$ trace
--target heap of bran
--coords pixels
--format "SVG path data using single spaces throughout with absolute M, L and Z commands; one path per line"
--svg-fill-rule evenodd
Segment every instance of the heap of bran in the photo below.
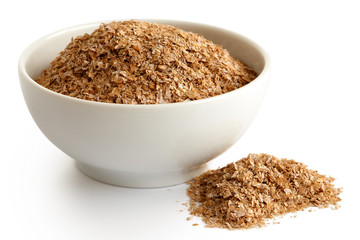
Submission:
M 66 95 L 82 99 L 110 103 L 135 104 L 155 104 L 181 102 L 206 98 L 222 94 L 240 88 L 256 78 L 256 73 L 240 61 L 230 56 L 229 52 L 198 34 L 187 32 L 173 26 L 130 20 L 132 21 L 114 22 L 103 24 L 90 34 L 85 34 L 72 39 L 65 49 L 52 61 L 50 67 L 45 70 L 34 80 L 39 84 L 53 91 Z
M 244 229 L 264 226 L 268 220 L 289 213 L 303 210 L 310 207 L 326 208 L 332 205 L 336 208 L 339 207 L 341 188 L 335 188 L 333 184 L 334 178 L 325 176 L 320 174 L 316 171 L 308 169 L 304 164 L 292 160 L 284 159 L 279 159 L 273 156 L 265 154 L 249 154 L 248 157 L 242 159 L 236 162 L 215 170 L 211 170 L 203 174 L 191 181 L 187 192 L 190 199 L 189 206 L 189 210 L 192 215 L 200 216 L 208 227 L 215 227 L 231 229 Z

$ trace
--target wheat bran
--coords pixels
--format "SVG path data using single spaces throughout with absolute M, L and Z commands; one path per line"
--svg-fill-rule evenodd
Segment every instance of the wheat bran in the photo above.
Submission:
M 229 52 L 198 34 L 187 32 L 173 26 L 130 20 L 132 21 L 114 22 L 103 24 L 90 34 L 85 34 L 72 39 L 67 46 L 35 80 L 39 84 L 53 91 L 66 95 L 82 99 L 110 103 L 135 104 L 154 104 L 179 102 L 202 99 L 222 94 L 234 90 L 243 86 L 255 79 L 256 73 L 240 61 L 230 56 Z
M 211 170 L 199 176 L 189 183 L 187 193 L 190 198 L 189 205 L 190 214 L 201 217 L 208 227 L 215 227 L 231 229 L 244 229 L 264 226 L 268 220 L 289 213 L 303 210 L 310 207 L 326 208 L 332 205 L 337 209 L 341 200 L 339 196 L 342 190 L 339 188 L 335 188 L 333 184 L 334 178 L 325 176 L 320 174 L 316 171 L 308 169 L 304 164 L 291 160 L 283 159 L 279 159 L 273 156 L 265 154 L 249 154 L 248 157 L 242 159 L 236 162 L 215 170 Z

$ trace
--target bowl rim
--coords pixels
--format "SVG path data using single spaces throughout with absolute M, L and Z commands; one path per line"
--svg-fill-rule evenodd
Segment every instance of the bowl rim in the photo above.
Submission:
M 210 28 L 214 30 L 226 32 L 241 38 L 246 42 L 251 45 L 261 54 L 264 59 L 264 66 L 260 74 L 252 81 L 244 86 L 229 92 L 211 97 L 195 100 L 171 103 L 155 104 L 132 104 L 110 103 L 86 100 L 58 93 L 47 88 L 37 83 L 31 78 L 26 70 L 25 66 L 31 53 L 40 46 L 44 42 L 52 38 L 62 34 L 68 31 L 78 31 L 85 28 L 96 27 L 103 23 L 108 23 L 114 21 L 126 21 L 131 19 L 118 19 L 120 20 L 107 20 L 75 25 L 58 30 L 37 39 L 25 48 L 20 56 L 18 63 L 18 70 L 19 74 L 28 81 L 31 85 L 44 93 L 60 98 L 67 101 L 72 101 L 75 103 L 105 107 L 115 108 L 136 109 L 152 109 L 174 107 L 179 107 L 202 104 L 220 100 L 236 94 L 241 91 L 243 91 L 252 86 L 262 78 L 266 77 L 270 70 L 270 58 L 267 52 L 262 47 L 252 40 L 236 32 L 220 27 L 207 24 L 189 21 L 166 19 L 132 19 L 133 20 L 143 21 L 155 23 L 171 25 L 180 24 L 184 24 L 195 25 L 204 28 Z

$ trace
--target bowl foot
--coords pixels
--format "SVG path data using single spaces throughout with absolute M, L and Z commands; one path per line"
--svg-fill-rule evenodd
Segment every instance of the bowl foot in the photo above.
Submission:
M 98 181 L 109 184 L 123 187 L 140 188 L 149 188 L 162 187 L 174 185 L 184 183 L 194 178 L 209 169 L 206 163 L 196 167 L 184 169 L 177 171 L 148 173 L 128 172 L 117 171 L 95 167 L 79 161 L 76 161 L 77 168 L 86 175 Z

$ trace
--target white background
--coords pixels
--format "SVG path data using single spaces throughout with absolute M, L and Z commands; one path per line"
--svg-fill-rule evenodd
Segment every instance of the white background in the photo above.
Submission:
M 359 196 L 360 94 L 360 33 L 360 8 L 355 1 L 211 1 L 139 1 L 74 1 L 31 1 L 2 1 L 0 8 L 1 27 L 0 48 L 1 83 L 0 88 L 1 120 L 0 129 L 1 148 L 0 189 L 0 239 L 65 239 L 69 240 L 96 239 L 290 239 L 333 239 L 344 238 L 345 234 L 352 239 L 358 239 Z M 343 187 L 341 208 L 337 210 L 323 209 L 312 212 L 300 212 L 296 218 L 285 217 L 279 220 L 281 224 L 272 224 L 264 228 L 239 231 L 204 228 L 200 220 L 186 221 L 187 211 L 181 203 L 187 202 L 186 185 L 155 189 L 132 189 L 110 186 L 91 180 L 78 171 L 70 158 L 55 147 L 44 137 L 31 118 L 22 96 L 17 75 L 17 61 L 23 49 L 33 41 L 51 32 L 74 25 L 97 21 L 130 18 L 158 18 L 194 21 L 218 26 L 241 33 L 262 45 L 269 52 L 272 62 L 272 71 L 269 88 L 263 104 L 255 120 L 244 136 L 230 149 L 212 162 L 212 167 L 222 166 L 226 163 L 240 159 L 250 153 L 265 152 L 276 156 L 295 159 L 322 173 L 336 178 L 336 186 Z M 201 224 L 195 227 L 193 223 Z

